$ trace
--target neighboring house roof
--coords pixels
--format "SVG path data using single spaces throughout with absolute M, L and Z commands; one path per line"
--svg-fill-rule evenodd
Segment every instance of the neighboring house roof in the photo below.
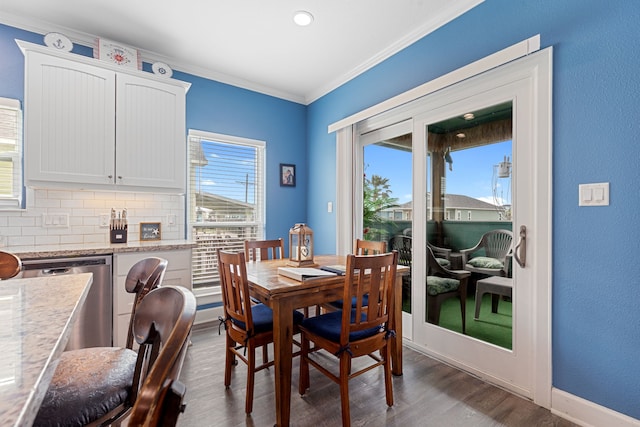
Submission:
M 445 194 L 445 204 L 447 209 L 465 209 L 488 210 L 494 210 L 496 206 L 478 199 L 463 195 L 453 194 Z M 412 200 L 394 207 L 385 209 L 382 211 L 394 211 L 412 209 Z
M 496 208 L 496 206 L 478 199 L 463 195 L 451 194 L 445 194 L 445 204 L 446 208 L 453 209 L 467 209 L 488 210 L 492 210 Z
M 246 209 L 247 208 L 251 209 L 255 208 L 255 204 L 247 203 L 234 199 L 228 198 L 223 196 L 205 192 L 198 192 L 195 197 L 197 206 L 217 210 L 229 209 L 230 207 Z

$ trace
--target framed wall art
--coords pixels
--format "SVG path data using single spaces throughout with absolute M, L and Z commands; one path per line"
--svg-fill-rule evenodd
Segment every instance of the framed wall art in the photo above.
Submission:
M 296 176 L 295 165 L 291 164 L 280 164 L 280 186 L 286 186 L 295 187 L 296 183 Z
M 146 241 L 161 240 L 161 222 L 140 222 L 140 241 Z

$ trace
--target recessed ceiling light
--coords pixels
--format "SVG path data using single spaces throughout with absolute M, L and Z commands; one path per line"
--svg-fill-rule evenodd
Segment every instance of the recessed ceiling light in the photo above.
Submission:
M 313 21 L 313 15 L 310 13 L 306 11 L 298 11 L 294 13 L 293 19 L 296 24 L 300 26 L 306 26 L 310 25 Z
M 475 117 L 473 113 L 467 113 L 463 115 L 463 118 L 466 120 L 473 120 Z
M 456 136 L 461 139 L 466 137 L 467 136 L 463 133 L 461 132 L 456 135 Z

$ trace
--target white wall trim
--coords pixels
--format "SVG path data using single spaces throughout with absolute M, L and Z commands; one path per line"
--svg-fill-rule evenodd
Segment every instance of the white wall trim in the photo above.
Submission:
M 551 412 L 556 415 L 582 426 L 589 427 L 611 426 L 622 427 L 640 427 L 640 420 L 635 419 L 600 405 L 594 403 L 558 389 L 552 388 L 552 403 Z
M 329 125 L 328 134 L 337 130 L 354 124 L 436 91 L 514 60 L 540 50 L 540 34 L 506 48 L 423 84 L 341 120 Z
M 352 189 L 354 185 L 353 162 L 354 154 L 353 131 L 353 127 L 349 126 L 339 130 L 336 135 L 336 247 L 336 254 L 345 255 L 352 252 L 354 237 L 354 227 L 352 227 L 354 219 L 354 213 L 353 209 L 354 203 Z

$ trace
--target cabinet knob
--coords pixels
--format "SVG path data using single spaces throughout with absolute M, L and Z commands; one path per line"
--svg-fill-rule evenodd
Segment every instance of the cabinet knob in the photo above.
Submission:
M 119 178 L 121 181 L 122 177 L 123 176 L 118 176 L 118 180 Z
M 113 175 L 108 175 L 108 178 L 111 179 L 113 178 Z

